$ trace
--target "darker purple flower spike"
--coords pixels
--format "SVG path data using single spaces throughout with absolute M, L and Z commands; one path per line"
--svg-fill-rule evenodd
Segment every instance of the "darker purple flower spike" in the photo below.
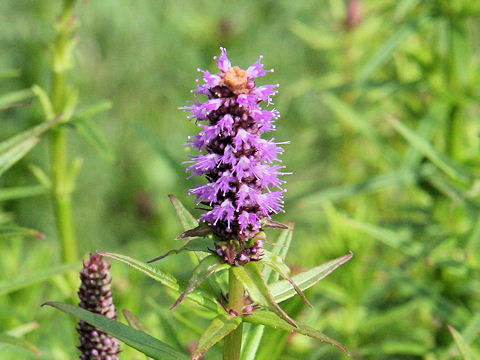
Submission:
M 81 283 L 78 293 L 80 300 L 79 306 L 91 312 L 103 315 L 111 319 L 116 319 L 116 311 L 111 292 L 111 277 L 109 272 L 110 264 L 99 255 L 90 254 L 89 260 L 83 262 L 83 271 L 80 273 Z M 99 330 L 81 319 L 77 330 L 80 335 L 80 344 L 79 348 L 81 352 L 80 359 L 85 360 L 118 360 L 119 346 L 117 339 Z
M 216 74 L 198 69 L 204 75 L 196 81 L 204 81 L 193 92 L 207 96 L 204 102 L 197 101 L 183 110 L 191 112 L 190 119 L 195 119 L 197 124 L 201 129 L 198 135 L 190 137 L 190 145 L 200 151 L 200 155 L 193 157 L 187 170 L 194 176 L 205 176 L 209 183 L 192 188 L 189 193 L 196 196 L 197 203 L 210 208 L 198 219 L 208 224 L 224 244 L 217 243 L 217 255 L 224 256 L 225 261 L 236 264 L 259 259 L 261 246 L 250 244 L 258 233 L 262 231 L 263 221 L 272 215 L 283 210 L 283 194 L 286 190 L 281 187 L 285 181 L 279 178 L 284 167 L 275 163 L 280 161 L 277 156 L 284 152 L 273 139 L 262 139 L 261 134 L 275 129 L 274 120 L 279 118 L 279 111 L 262 109 L 260 103 L 272 104 L 272 96 L 276 94 L 278 85 L 270 85 L 256 86 L 255 79 L 273 71 L 264 69 L 261 58 L 246 70 L 231 65 L 225 48 L 221 48 L 221 56 L 214 58 L 220 71 Z M 245 250 L 250 248 L 255 249 L 249 259 Z

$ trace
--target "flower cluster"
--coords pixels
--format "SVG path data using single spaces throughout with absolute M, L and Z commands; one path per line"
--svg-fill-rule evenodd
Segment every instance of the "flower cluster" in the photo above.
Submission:
M 103 315 L 111 319 L 116 319 L 116 311 L 111 292 L 111 277 L 109 272 L 110 264 L 101 257 L 103 256 L 91 254 L 89 260 L 83 262 L 83 269 L 80 274 L 81 284 L 78 293 L 80 300 L 79 306 L 91 312 Z M 118 341 L 113 337 L 101 331 L 84 321 L 79 321 L 78 333 L 80 334 L 80 344 L 79 348 L 81 352 L 80 359 L 85 360 L 118 360 L 119 346 Z
M 264 110 L 259 104 L 265 101 L 268 105 L 272 104 L 272 96 L 276 94 L 278 85 L 270 85 L 256 86 L 255 79 L 274 70 L 265 70 L 260 58 L 255 64 L 244 70 L 236 66 L 232 66 L 225 49 L 221 47 L 221 55 L 215 59 L 220 72 L 215 74 L 199 69 L 204 75 L 199 79 L 204 81 L 192 92 L 206 96 L 207 100 L 203 102 L 197 101 L 183 109 L 192 113 L 189 118 L 194 119 L 201 130 L 198 135 L 190 137 L 190 145 L 200 151 L 200 155 L 193 157 L 187 170 L 194 176 L 205 176 L 209 183 L 192 188 L 189 193 L 197 196 L 197 203 L 209 208 L 201 216 L 199 220 L 207 223 L 222 241 L 238 241 L 242 246 L 233 249 L 229 246 L 230 254 L 226 256 L 226 249 L 222 246 L 216 246 L 219 256 L 227 257 L 229 263 L 242 263 L 258 257 L 258 245 L 245 243 L 251 240 L 261 231 L 265 220 L 270 218 L 272 214 L 282 211 L 284 190 L 281 186 L 285 181 L 279 179 L 283 166 L 274 163 L 280 161 L 277 156 L 284 151 L 273 139 L 262 139 L 261 134 L 275 129 L 274 120 L 280 117 L 277 110 Z

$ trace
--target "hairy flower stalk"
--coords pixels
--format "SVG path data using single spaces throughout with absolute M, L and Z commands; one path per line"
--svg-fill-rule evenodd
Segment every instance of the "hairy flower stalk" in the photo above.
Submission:
M 103 315 L 111 319 L 116 319 L 116 311 L 111 292 L 111 276 L 109 272 L 110 264 L 101 257 L 103 256 L 90 254 L 89 260 L 83 262 L 83 269 L 80 274 L 81 284 L 78 293 L 80 300 L 79 306 L 88 311 Z M 117 339 L 101 331 L 82 320 L 80 320 L 78 330 L 80 337 L 80 344 L 79 348 L 81 352 L 80 359 L 84 360 L 88 359 L 93 360 L 118 360 L 119 346 Z
M 272 214 L 282 211 L 284 190 L 281 186 L 285 181 L 279 179 L 283 166 L 274 163 L 281 161 L 277 158 L 284 150 L 272 139 L 263 139 L 261 135 L 275 129 L 274 120 L 280 117 L 278 111 L 261 109 L 260 103 L 272 104 L 271 97 L 277 93 L 275 89 L 278 85 L 270 85 L 256 86 L 255 79 L 274 70 L 265 70 L 260 58 L 255 64 L 244 70 L 236 66 L 232 66 L 225 49 L 221 47 L 221 56 L 214 58 L 220 71 L 216 75 L 201 69 L 203 82 L 192 92 L 206 96 L 207 100 L 203 102 L 197 101 L 183 109 L 192 113 L 189 118 L 194 119 L 201 130 L 199 134 L 190 138 L 190 145 L 200 151 L 200 155 L 193 157 L 187 170 L 194 176 L 205 176 L 209 183 L 192 188 L 188 193 L 196 195 L 197 203 L 207 208 L 207 212 L 201 215 L 199 220 L 207 224 L 219 240 L 216 243 L 216 253 L 230 264 L 241 265 L 261 258 L 263 242 L 257 237 Z

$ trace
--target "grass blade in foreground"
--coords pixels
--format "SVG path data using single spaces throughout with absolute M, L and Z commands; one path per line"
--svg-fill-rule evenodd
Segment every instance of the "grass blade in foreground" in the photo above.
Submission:
M 223 339 L 227 335 L 238 327 L 242 321 L 241 317 L 232 316 L 220 315 L 213 320 L 203 334 L 200 339 L 197 347 L 192 356 L 192 360 L 197 360 L 210 348 L 215 344 Z
M 82 320 L 113 336 L 126 344 L 155 359 L 163 360 L 167 359 L 178 360 L 189 359 L 186 355 L 181 353 L 168 345 L 153 337 L 143 332 L 130 327 L 101 315 L 93 313 L 72 305 L 55 302 L 48 302 L 43 305 L 48 305 L 58 309 Z
M 41 358 L 41 354 L 37 347 L 36 347 L 32 344 L 20 338 L 18 338 L 3 334 L 0 334 L 0 344 L 2 343 L 11 345 L 25 349 L 34 353 Z
M 350 253 L 341 257 L 335 259 L 306 271 L 292 277 L 292 279 L 297 285 L 303 291 L 313 286 L 349 260 L 353 257 L 353 253 L 351 251 Z M 281 302 L 295 295 L 296 292 L 292 285 L 286 280 L 280 281 L 270 285 L 270 290 L 274 297 L 276 302 Z
M 66 264 L 54 267 L 41 271 L 34 273 L 22 275 L 12 279 L 8 279 L 4 281 L 0 282 L 0 296 L 10 292 L 18 290 L 49 279 L 55 276 L 63 274 L 80 267 L 79 261 L 74 263 Z
M 463 360 L 480 360 L 480 357 L 475 354 L 459 332 L 456 329 L 449 325 L 447 325 L 450 332 L 462 357 Z
M 272 312 L 261 310 L 259 310 L 252 313 L 251 315 L 244 317 L 244 321 L 254 324 L 260 324 L 268 326 L 273 328 L 286 330 L 286 331 L 299 333 L 327 343 L 333 345 L 337 347 L 349 355 L 348 350 L 340 343 L 317 330 L 307 325 L 297 322 L 297 327 L 294 327 L 288 324 Z
M 104 252 L 98 252 L 100 255 L 114 259 L 122 262 L 142 272 L 153 279 L 159 282 L 179 294 L 181 294 L 183 289 L 187 288 L 188 285 L 179 280 L 169 273 L 167 273 L 143 262 L 132 258 L 128 256 L 114 253 Z M 217 304 L 216 297 L 212 294 L 200 289 L 198 289 L 186 296 L 186 298 L 211 311 L 217 312 Z

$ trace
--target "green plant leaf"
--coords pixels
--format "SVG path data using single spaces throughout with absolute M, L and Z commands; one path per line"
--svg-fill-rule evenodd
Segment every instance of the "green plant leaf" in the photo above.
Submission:
M 289 275 L 290 271 L 289 267 L 284 263 L 281 257 L 270 252 L 264 249 L 264 255 L 261 262 L 274 270 L 290 283 L 298 294 L 308 306 L 312 307 L 311 303 L 307 299 L 302 291 L 290 277 Z
M 2 240 L 19 237 L 25 237 L 30 236 L 42 238 L 45 238 L 45 235 L 37 230 L 27 228 L 11 226 L 2 226 L 4 227 L 0 227 L 0 240 Z
M 14 278 L 8 279 L 0 282 L 0 295 L 2 295 L 25 288 L 44 281 L 49 279 L 55 276 L 63 274 L 80 267 L 80 262 L 74 262 L 76 263 L 64 264 L 48 268 L 48 269 L 39 271 L 34 273 L 27 274 L 18 276 Z
M 48 95 L 44 89 L 37 85 L 33 85 L 31 89 L 34 94 L 39 100 L 43 110 L 45 117 L 45 119 L 49 120 L 54 118 L 55 116 L 55 112 L 54 112 L 52 103 Z
M 38 136 L 57 123 L 57 119 L 52 121 L 43 123 L 20 133 L 4 141 L 0 142 L 0 175 L 4 173 L 5 171 L 22 158 L 37 144 L 39 140 Z
M 242 318 L 237 316 L 233 316 L 219 315 L 210 324 L 202 335 L 200 339 L 197 347 L 194 352 L 192 356 L 192 360 L 197 360 L 209 349 L 215 344 L 222 340 L 223 338 L 238 327 L 242 323 Z
M 73 124 L 77 130 L 84 138 L 88 143 L 93 146 L 104 159 L 110 162 L 115 161 L 115 157 L 112 149 L 108 143 L 105 137 L 101 131 L 96 123 L 90 119 L 85 118 L 75 121 Z
M 172 254 L 178 254 L 184 251 L 199 251 L 208 253 L 212 252 L 209 250 L 215 248 L 213 240 L 206 238 L 195 237 L 197 238 L 194 238 L 182 247 L 178 249 L 173 249 L 162 255 L 153 259 L 148 261 L 147 263 L 152 263 L 156 261 L 160 260 Z
M 271 327 L 275 329 L 282 329 L 290 332 L 294 332 L 311 337 L 318 340 L 322 341 L 335 346 L 342 350 L 347 354 L 349 354 L 348 350 L 339 342 L 331 338 L 319 331 L 307 325 L 297 322 L 297 328 L 291 325 L 280 318 L 275 313 L 268 311 L 262 310 L 258 310 L 249 315 L 244 317 L 244 321 L 254 324 L 258 324 L 265 325 Z
M 196 228 L 198 226 L 198 222 L 190 213 L 180 201 L 178 198 L 171 194 L 168 194 L 169 198 L 173 206 L 177 216 L 182 226 L 185 231 Z
M 8 109 L 9 108 L 13 106 L 15 106 L 19 103 L 28 99 L 32 98 L 34 95 L 31 89 L 24 89 L 22 90 L 21 90 L 10 92 L 1 96 L 0 97 L 0 110 Z
M 243 266 L 236 266 L 232 267 L 233 273 L 238 280 L 242 282 L 253 301 L 266 308 L 274 312 L 283 319 L 293 326 L 297 326 L 295 322 L 276 302 L 269 288 L 257 263 L 251 262 Z
M 271 251 L 272 254 L 279 255 L 281 259 L 285 260 L 290 247 L 290 245 L 293 235 L 294 227 L 294 223 L 290 222 L 288 225 L 288 229 L 282 230 L 275 244 L 275 245 Z M 273 269 L 270 267 L 265 267 L 263 270 L 264 277 L 267 283 L 271 283 L 271 280 L 278 281 L 278 274 L 272 273 Z
M 107 252 L 98 252 L 100 255 L 114 259 L 122 262 L 142 272 L 153 279 L 161 283 L 178 294 L 182 294 L 182 289 L 186 289 L 189 285 L 184 282 L 179 280 L 169 273 L 163 271 L 141 261 L 137 260 L 125 255 Z M 201 289 L 196 289 L 185 297 L 206 309 L 217 313 L 218 305 L 215 295 Z
M 353 257 L 353 253 L 351 252 L 348 254 L 340 257 L 296 275 L 291 278 L 299 287 L 303 291 L 313 286 L 349 260 Z M 278 282 L 277 282 L 270 285 L 270 290 L 275 299 L 279 303 L 295 295 L 296 291 L 288 281 L 283 280 Z
M 262 325 L 246 324 L 250 326 L 248 333 L 246 333 L 244 344 L 242 346 L 242 355 L 241 360 L 255 360 L 260 343 L 261 343 L 265 328 L 266 326 Z
M 49 190 L 42 185 L 32 185 L 30 186 L 26 186 L 12 187 L 0 189 L 0 202 L 5 201 L 24 198 L 37 196 L 47 194 Z
M 479 360 L 480 358 L 480 357 L 475 354 L 470 347 L 461 334 L 454 328 L 450 325 L 447 325 L 448 328 L 462 357 L 463 360 Z
M 73 113 L 71 118 L 69 122 L 71 124 L 76 122 L 77 121 L 93 117 L 99 113 L 107 111 L 111 109 L 113 105 L 111 101 L 107 100 L 105 100 L 81 110 L 76 111 Z
M 181 353 L 168 345 L 153 337 L 143 332 L 125 325 L 117 321 L 112 320 L 102 315 L 93 313 L 78 307 L 66 304 L 55 302 L 48 302 L 43 305 L 48 305 L 67 313 L 79 319 L 83 320 L 101 330 L 113 336 L 119 340 L 152 358 L 161 360 L 168 359 L 177 360 L 184 359 L 188 359 L 187 355 Z
M 1 175 L 12 166 L 22 158 L 39 142 L 39 138 L 29 138 L 7 151 L 0 154 L 0 175 Z
M 187 295 L 188 295 L 197 288 L 199 287 L 202 282 L 215 273 L 221 271 L 229 269 L 231 265 L 223 262 L 219 257 L 213 255 L 209 255 L 200 261 L 199 265 L 194 269 L 192 276 L 189 281 L 188 287 L 184 290 L 180 296 L 172 306 L 170 309 L 173 309 L 181 303 Z
M 473 178 L 469 171 L 445 156 L 445 155 L 436 150 L 433 146 L 406 126 L 392 116 L 388 116 L 386 119 L 415 149 L 421 153 L 446 174 L 454 179 L 465 182 L 470 182 Z
M 142 331 L 148 334 L 148 330 L 146 328 L 136 316 L 128 310 L 123 308 L 122 312 L 130 327 L 134 328 L 134 329 Z
M 15 337 L 0 333 L 0 344 L 2 343 L 11 345 L 22 348 L 34 353 L 35 354 L 41 358 L 41 354 L 37 347 L 23 339 Z

